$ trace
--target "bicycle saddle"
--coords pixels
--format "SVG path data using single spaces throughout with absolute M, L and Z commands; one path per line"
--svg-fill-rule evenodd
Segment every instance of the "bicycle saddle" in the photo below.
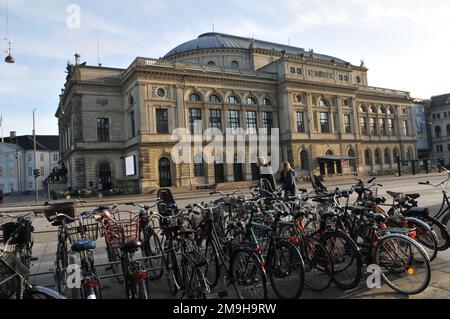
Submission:
M 417 199 L 421 197 L 421 195 L 417 193 L 412 193 L 414 194 L 405 194 L 406 197 L 408 197 L 412 199 Z
M 95 250 L 96 248 L 96 242 L 94 241 L 83 239 L 78 241 L 77 241 L 73 244 L 71 248 L 73 252 L 78 253 L 91 250 Z
M 388 219 L 389 218 L 385 215 L 384 214 L 368 213 L 366 216 L 378 223 L 382 223 L 387 221 Z
M 134 253 L 138 251 L 141 248 L 142 244 L 140 241 L 134 240 L 128 240 L 130 241 L 126 241 L 121 247 L 121 249 L 123 252 L 130 253 Z
M 389 191 L 385 192 L 392 197 L 395 198 L 402 197 L 403 195 L 403 193 Z

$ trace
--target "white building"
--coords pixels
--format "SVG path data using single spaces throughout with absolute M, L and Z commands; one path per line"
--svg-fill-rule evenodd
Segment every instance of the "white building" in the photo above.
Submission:
M 34 144 L 33 137 L 28 135 L 16 137 L 13 131 L 10 137 L 5 139 L 5 143 L 0 143 L 0 171 L 2 171 L 0 178 L 0 188 L 4 193 L 19 192 L 30 192 L 35 190 L 34 168 L 41 170 L 41 176 L 37 181 L 37 187 L 39 191 L 44 189 L 43 181 L 50 175 L 53 169 L 59 167 L 59 151 L 58 136 L 36 136 L 37 144 L 37 150 L 36 155 L 37 165 L 35 165 L 34 150 Z

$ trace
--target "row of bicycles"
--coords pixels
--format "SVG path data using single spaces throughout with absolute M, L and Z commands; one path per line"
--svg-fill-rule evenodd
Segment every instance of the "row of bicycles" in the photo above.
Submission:
M 54 272 L 55 290 L 33 286 L 28 277 L 32 259 L 33 231 L 30 215 L 16 216 L 0 214 L 0 219 L 14 218 L 13 222 L 2 224 L 3 242 L 0 258 L 0 298 L 31 299 L 99 299 L 103 297 L 103 280 L 109 277 L 122 285 L 127 299 L 150 299 L 157 280 L 166 280 L 168 292 L 181 298 L 192 299 L 219 298 L 248 299 L 264 299 L 269 298 L 300 299 L 305 289 L 321 292 L 333 285 L 345 291 L 363 287 L 372 274 L 378 275 L 380 280 L 398 293 L 409 295 L 418 294 L 427 289 L 431 279 L 431 264 L 440 252 L 450 248 L 450 238 L 446 225 L 450 218 L 446 187 L 450 179 L 450 172 L 446 171 L 448 178 L 437 186 L 428 182 L 420 184 L 441 188 L 443 195 L 443 205 L 436 217 L 432 217 L 428 209 L 418 207 L 419 194 L 387 192 L 392 201 L 378 195 L 379 188 L 384 187 L 373 178 L 366 182 L 359 180 L 348 190 L 335 189 L 329 190 L 317 179 L 313 179 L 314 191 L 301 189 L 298 196 L 285 196 L 282 190 L 272 190 L 268 181 L 262 180 L 246 194 L 238 190 L 230 193 L 214 192 L 210 194 L 215 200 L 208 203 L 196 203 L 180 209 L 169 190 L 163 189 L 158 192 L 158 200 L 152 204 L 126 203 L 132 212 L 121 212 L 118 206 L 102 206 L 76 216 L 74 204 L 51 205 L 44 213 L 49 222 L 58 229 Z M 104 265 L 97 264 L 94 257 L 99 238 L 105 239 L 108 262 Z M 105 268 L 107 275 L 99 275 L 99 268 Z

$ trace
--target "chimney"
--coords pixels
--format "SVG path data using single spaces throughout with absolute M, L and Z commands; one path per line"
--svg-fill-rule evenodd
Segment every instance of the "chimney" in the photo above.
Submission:
M 10 134 L 10 138 L 12 139 L 16 138 L 16 134 L 17 136 L 16 131 L 11 131 Z

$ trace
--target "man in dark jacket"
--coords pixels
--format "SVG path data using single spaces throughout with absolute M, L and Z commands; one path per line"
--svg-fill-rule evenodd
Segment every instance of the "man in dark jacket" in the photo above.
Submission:
M 283 164 L 283 170 L 281 174 L 281 179 L 282 187 L 285 193 L 285 197 L 293 197 L 297 196 L 297 187 L 295 177 L 296 175 L 290 164 L 291 163 L 285 162 Z

